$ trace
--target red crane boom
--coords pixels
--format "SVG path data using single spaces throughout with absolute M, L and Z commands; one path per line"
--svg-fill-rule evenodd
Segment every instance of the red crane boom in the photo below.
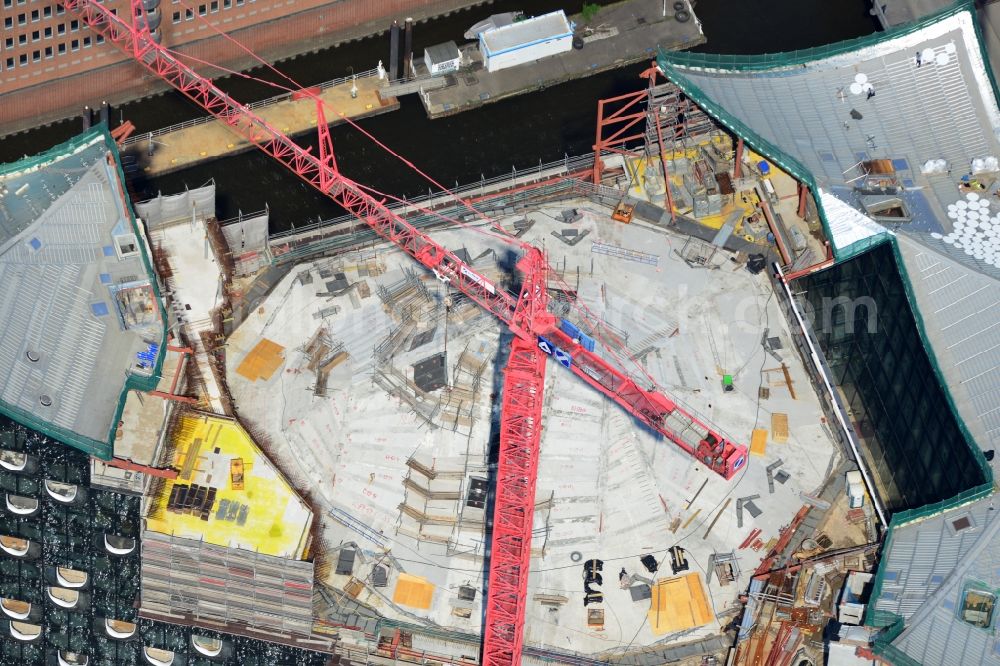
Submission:
M 746 463 L 746 447 L 729 441 L 657 391 L 645 389 L 594 353 L 588 338 L 566 322 L 559 323 L 548 310 L 547 262 L 541 250 L 522 243 L 523 257 L 517 262 L 524 282 L 517 298 L 493 283 L 339 172 L 321 102 L 317 99 L 318 156 L 292 140 L 175 57 L 150 33 L 148 17 L 140 0 L 131 0 L 131 24 L 95 0 L 64 0 L 65 7 L 152 72 L 371 227 L 380 237 L 393 243 L 433 273 L 503 321 L 516 336 L 505 372 L 500 444 L 484 634 L 483 663 L 492 666 L 509 666 L 520 662 L 529 567 L 546 355 L 550 355 L 653 429 L 670 439 L 728 480 Z

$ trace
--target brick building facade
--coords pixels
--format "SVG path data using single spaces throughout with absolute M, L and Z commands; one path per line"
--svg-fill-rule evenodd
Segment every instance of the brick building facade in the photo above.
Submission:
M 164 90 L 165 85 L 89 30 L 56 0 L 2 0 L 2 43 L 0 47 L 0 136 L 72 115 L 88 104 L 119 103 Z M 232 68 L 248 67 L 252 60 L 232 42 L 214 33 L 206 21 L 235 38 L 261 56 L 272 60 L 376 33 L 386 28 L 391 19 L 412 16 L 418 20 L 483 2 L 478 0 L 143 0 L 153 27 L 164 45 L 205 61 Z M 105 4 L 120 14 L 130 12 L 128 0 L 105 0 Z

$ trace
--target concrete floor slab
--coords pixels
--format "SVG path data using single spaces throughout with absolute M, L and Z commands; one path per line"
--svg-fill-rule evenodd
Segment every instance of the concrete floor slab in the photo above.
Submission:
M 551 263 L 580 295 L 579 308 L 606 322 L 605 337 L 618 339 L 624 367 L 646 382 L 655 381 L 678 401 L 744 444 L 755 427 L 770 429 L 771 413 L 788 414 L 788 442 L 772 443 L 733 480 L 726 482 L 670 443 L 656 437 L 556 363 L 547 368 L 545 417 L 537 486 L 535 524 L 526 634 L 528 643 L 607 655 L 627 645 L 638 647 L 664 639 L 649 627 L 649 600 L 633 601 L 629 589 L 618 586 L 620 569 L 654 583 L 670 576 L 668 548 L 684 547 L 692 570 L 705 575 L 712 554 L 736 550 L 741 576 L 724 588 L 715 576 L 705 588 L 712 615 L 709 623 L 667 634 L 666 641 L 688 640 L 720 632 L 738 606 L 737 597 L 765 552 L 738 548 L 752 529 L 760 529 L 763 542 L 776 537 L 802 504 L 799 493 L 817 491 L 837 455 L 802 363 L 793 353 L 789 330 L 764 275 L 753 276 L 720 251 L 709 267 L 692 268 L 675 254 L 685 239 L 643 223 L 613 224 L 609 211 L 581 199 L 526 213 L 535 223 L 523 239 L 549 249 Z M 443 330 L 411 352 L 405 341 L 433 327 L 443 327 L 440 284 L 429 277 L 418 280 L 429 296 L 413 295 L 422 289 L 406 282 L 409 260 L 397 251 L 377 249 L 381 275 L 363 277 L 336 259 L 326 259 L 294 269 L 228 341 L 228 380 L 241 416 L 270 441 L 269 450 L 321 507 L 320 552 L 353 542 L 359 547 L 354 577 L 364 581 L 376 565 L 390 563 L 387 588 L 365 587 L 358 597 L 389 617 L 436 624 L 455 631 L 479 632 L 484 572 L 483 509 L 467 507 L 463 499 L 474 478 L 487 478 L 487 449 L 499 324 L 471 312 L 460 318 L 454 306 L 448 324 L 447 366 L 450 388 L 427 393 L 413 390 L 411 364 L 445 348 Z M 317 396 L 304 348 L 320 326 L 349 352 L 350 360 L 330 375 L 326 396 Z M 249 382 L 235 374 L 235 363 L 264 336 L 287 348 L 285 368 L 267 381 Z M 371 294 L 355 309 L 348 296 L 317 296 L 315 286 L 299 283 L 296 273 L 342 267 L 349 282 L 368 280 Z M 582 561 L 603 559 L 604 631 L 587 627 Z M 425 578 L 436 588 L 427 610 L 393 604 L 392 597 L 400 572 Z M 466 246 L 473 257 L 496 244 L 491 238 L 464 229 L 434 233 L 446 247 Z M 583 215 L 572 227 L 590 235 L 574 247 L 552 241 L 551 232 L 568 226 L 555 220 L 566 207 L 576 207 Z M 480 349 L 486 364 L 475 391 L 462 381 L 460 354 Z M 782 373 L 763 372 L 780 364 L 760 346 L 764 333 L 780 340 L 794 398 Z M 640 263 L 592 251 L 596 242 L 657 256 L 656 264 Z M 456 425 L 442 416 L 465 390 L 470 424 Z M 468 618 L 453 612 L 461 585 L 480 590 Z M 735 498 L 756 494 L 760 516 L 744 513 L 742 529 L 737 527 Z M 780 458 L 790 478 L 770 492 L 765 467 Z M 541 594 L 567 598 L 565 605 L 543 605 L 535 597 Z M 639 559 L 651 554 L 661 565 L 650 575 Z M 350 579 L 330 573 L 325 582 L 342 589 Z M 402 294 L 384 304 L 378 297 L 380 288 Z M 421 315 L 407 324 L 399 316 L 406 308 Z M 724 391 L 722 375 L 733 375 L 735 391 Z M 319 320 L 313 316 L 336 305 L 340 310 Z M 586 317 L 574 309 L 568 317 L 578 323 Z

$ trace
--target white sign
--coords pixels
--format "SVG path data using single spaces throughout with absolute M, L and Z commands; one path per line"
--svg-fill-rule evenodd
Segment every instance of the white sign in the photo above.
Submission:
M 553 347 L 544 337 L 538 337 L 538 347 L 546 354 L 551 356 L 553 353 Z
M 460 271 L 463 276 L 476 283 L 485 289 L 491 294 L 495 295 L 496 291 L 493 285 L 464 265 L 460 265 Z

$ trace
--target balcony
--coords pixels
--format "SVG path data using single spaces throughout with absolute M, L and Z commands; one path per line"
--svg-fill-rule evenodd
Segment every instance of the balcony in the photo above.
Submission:
M 67 504 L 71 503 L 76 499 L 78 492 L 78 488 L 76 485 L 47 480 L 44 483 L 45 489 L 49 496 L 61 503 Z
M 143 654 L 147 662 L 155 666 L 172 666 L 175 656 L 173 652 L 166 650 L 144 646 L 143 650 Z

